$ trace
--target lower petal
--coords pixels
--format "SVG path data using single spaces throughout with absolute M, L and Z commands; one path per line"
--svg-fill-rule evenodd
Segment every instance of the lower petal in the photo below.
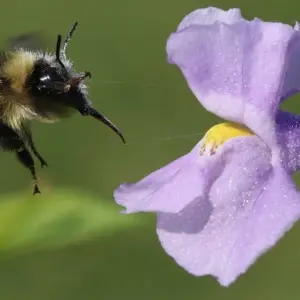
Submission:
M 200 150 L 201 140 L 191 152 L 154 172 L 138 182 L 133 184 L 124 184 L 118 187 L 114 192 L 114 196 L 116 203 L 126 208 L 125 213 L 131 213 L 144 211 L 161 212 L 167 212 L 174 213 L 178 212 L 195 199 L 200 199 L 205 195 L 208 187 L 218 173 L 222 165 L 218 160 L 217 155 L 208 159 L 204 156 L 200 157 Z
M 236 280 L 238 276 L 245 272 L 256 259 L 274 245 L 283 235 L 298 220 L 300 213 L 300 201 L 299 194 L 291 178 L 283 169 L 276 168 L 271 170 L 260 188 L 256 190 L 255 196 L 245 201 L 242 197 L 233 200 L 236 204 L 222 202 L 217 204 L 212 192 L 207 200 L 197 199 L 178 214 L 158 213 L 158 221 L 157 232 L 162 245 L 166 252 L 175 259 L 177 263 L 189 272 L 197 276 L 214 275 L 223 286 L 227 286 Z M 209 217 L 205 219 L 201 218 L 204 212 L 210 210 Z

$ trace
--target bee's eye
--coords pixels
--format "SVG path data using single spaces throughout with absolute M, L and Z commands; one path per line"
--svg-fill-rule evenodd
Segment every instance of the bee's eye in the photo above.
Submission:
M 52 89 L 53 89 L 53 83 L 51 82 L 51 78 L 49 74 L 46 74 L 44 75 L 39 78 L 39 82 L 38 86 L 37 86 L 39 90 Z
M 39 83 L 37 86 L 37 87 L 40 91 L 44 91 L 48 93 L 46 94 L 53 93 L 62 93 L 68 91 L 65 89 L 69 88 L 66 86 L 66 84 L 62 79 L 57 73 L 52 72 L 52 74 L 44 74 L 40 77 L 39 78 Z
M 28 85 L 30 89 L 38 90 L 40 94 L 45 93 L 48 95 L 60 94 L 68 91 L 70 87 L 69 88 L 70 82 L 69 84 L 70 79 L 68 74 L 62 74 L 62 73 L 59 67 L 50 65 L 44 61 L 39 61 L 35 66 L 33 71 L 31 75 L 28 79 Z
M 45 83 L 45 82 L 49 82 L 51 79 L 49 75 L 45 75 L 41 77 L 40 78 L 40 82 Z

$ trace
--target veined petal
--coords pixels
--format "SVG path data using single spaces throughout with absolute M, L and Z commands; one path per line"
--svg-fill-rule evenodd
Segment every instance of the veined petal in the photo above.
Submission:
M 276 243 L 281 237 L 298 219 L 300 215 L 300 197 L 291 179 L 283 168 L 273 168 L 270 162 L 270 152 L 260 140 L 254 137 L 233 139 L 225 144 L 223 158 L 226 162 L 224 170 L 211 186 L 206 198 L 196 199 L 178 213 L 158 213 L 157 232 L 162 245 L 166 252 L 175 259 L 177 263 L 189 272 L 197 276 L 210 275 L 217 277 L 220 284 L 227 286 L 248 269 L 251 264 L 261 255 Z
M 200 9 L 186 17 L 179 26 L 179 30 L 170 36 L 167 43 L 167 50 L 169 62 L 176 64 L 180 69 L 185 77 L 189 86 L 202 105 L 209 111 L 224 119 L 244 124 L 259 136 L 272 148 L 277 146 L 277 138 L 275 132 L 275 117 L 281 101 L 291 94 L 297 91 L 300 86 L 300 68 L 298 68 L 300 35 L 298 31 L 294 30 L 291 26 L 279 23 L 264 22 L 258 19 L 247 21 L 239 17 L 233 18 L 225 17 L 230 11 L 221 13 L 205 14 Z M 213 21 L 212 15 L 216 18 Z

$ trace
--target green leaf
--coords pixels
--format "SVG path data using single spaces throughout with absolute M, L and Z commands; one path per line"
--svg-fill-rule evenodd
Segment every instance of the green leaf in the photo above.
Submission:
M 116 231 L 129 227 L 135 226 L 140 223 L 140 218 L 135 215 L 124 215 L 120 214 L 121 208 L 113 202 L 104 201 L 101 197 L 93 198 L 91 196 L 75 191 L 61 191 L 59 194 L 43 196 L 41 195 L 24 197 L 24 195 L 10 195 L 3 197 L 4 201 L 0 202 L 0 252 L 19 252 L 37 250 L 43 248 L 50 248 L 62 246 L 71 243 L 76 243 L 86 239 L 101 235 L 109 235 Z

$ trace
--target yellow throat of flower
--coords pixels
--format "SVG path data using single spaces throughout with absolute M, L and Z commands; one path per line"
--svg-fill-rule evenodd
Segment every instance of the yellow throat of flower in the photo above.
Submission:
M 245 126 L 240 124 L 235 123 L 231 123 L 227 122 L 229 123 L 221 123 L 214 126 L 209 129 L 205 135 L 203 139 L 202 148 L 201 146 L 200 155 L 202 155 L 208 148 L 210 152 L 210 155 L 215 154 L 218 147 L 227 141 L 233 138 L 243 136 L 251 136 L 255 134 L 249 129 Z

